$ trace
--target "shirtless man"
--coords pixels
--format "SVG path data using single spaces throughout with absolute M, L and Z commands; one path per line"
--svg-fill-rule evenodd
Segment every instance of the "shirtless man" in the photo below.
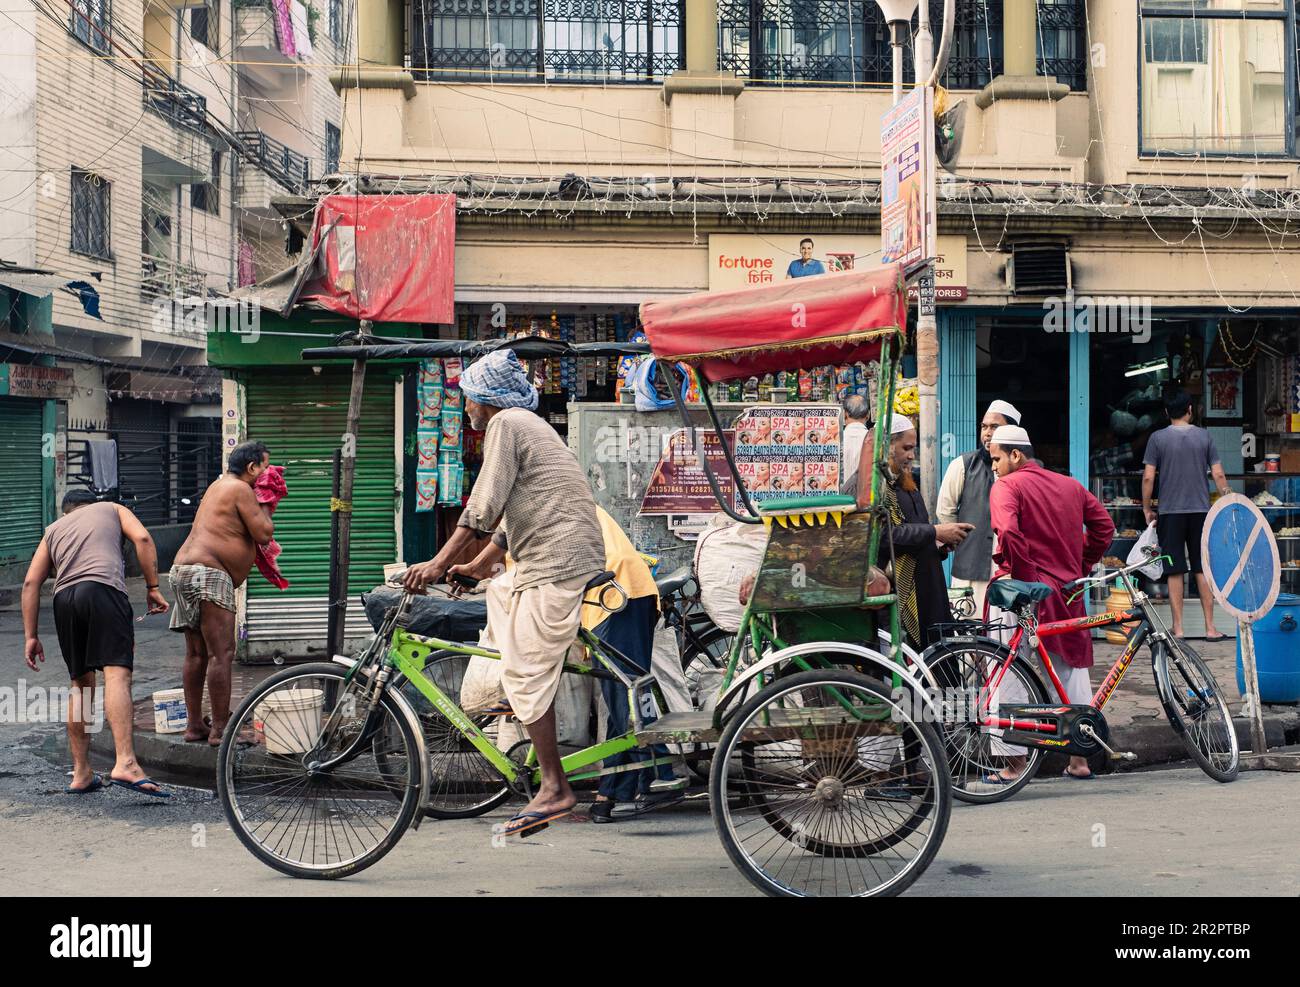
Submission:
M 176 556 L 169 576 L 176 601 L 170 627 L 185 634 L 186 646 L 183 680 L 188 719 L 184 740 L 219 746 L 230 714 L 231 672 L 235 643 L 235 588 L 243 584 L 254 563 L 256 547 L 272 540 L 273 524 L 270 514 L 256 499 L 253 483 L 269 464 L 269 454 L 263 442 L 246 442 L 236 447 L 229 456 L 226 473 L 211 484 L 202 499 L 189 535 Z M 206 723 L 201 712 L 205 679 L 210 692 L 211 720 Z

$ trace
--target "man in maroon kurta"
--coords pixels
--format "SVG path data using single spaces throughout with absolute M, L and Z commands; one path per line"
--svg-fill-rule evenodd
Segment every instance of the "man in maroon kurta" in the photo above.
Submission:
M 1083 597 L 1068 604 L 1060 586 L 1089 573 L 1110 545 L 1116 527 L 1101 503 L 1073 478 L 1048 471 L 1035 461 L 1027 432 L 1016 426 L 1001 426 L 994 434 L 990 444 L 991 462 L 998 476 L 990 494 L 990 512 L 997 543 L 993 558 L 998 567 L 994 577 L 1045 583 L 1056 591 L 1037 606 L 1040 620 L 1046 622 L 1087 615 Z M 1093 665 L 1091 636 L 1085 631 L 1044 638 L 1050 657 L 1069 666 L 1058 671 L 1070 703 L 1087 704 L 1092 698 L 1087 669 Z M 1082 778 L 1090 776 L 1086 758 L 1074 757 L 1067 773 Z M 1009 768 L 1003 776 L 1015 776 Z

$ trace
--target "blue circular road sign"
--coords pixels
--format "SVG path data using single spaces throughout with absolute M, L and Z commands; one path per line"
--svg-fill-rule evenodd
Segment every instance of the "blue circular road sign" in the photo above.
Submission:
M 1202 551 L 1203 569 L 1215 598 L 1225 610 L 1242 621 L 1250 623 L 1267 613 L 1274 605 L 1280 587 L 1280 557 L 1272 531 L 1262 512 L 1247 498 L 1239 494 L 1229 494 L 1218 499 L 1207 516 L 1202 535 Z

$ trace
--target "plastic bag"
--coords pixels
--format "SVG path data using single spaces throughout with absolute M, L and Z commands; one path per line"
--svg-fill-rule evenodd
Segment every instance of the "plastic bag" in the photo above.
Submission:
M 1129 552 L 1126 561 L 1128 565 L 1133 565 L 1143 561 L 1148 557 L 1147 550 L 1153 548 L 1158 556 L 1160 552 L 1157 533 L 1156 522 L 1151 522 L 1139 537 Z M 1151 580 L 1159 580 L 1164 573 L 1164 563 L 1157 557 L 1138 571 Z

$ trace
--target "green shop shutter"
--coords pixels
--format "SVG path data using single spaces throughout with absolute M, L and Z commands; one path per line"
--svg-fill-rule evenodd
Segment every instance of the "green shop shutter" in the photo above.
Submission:
M 27 566 L 42 538 L 44 526 L 44 475 L 42 454 L 43 432 L 43 401 L 0 397 L 0 462 L 5 463 L 4 480 L 0 490 L 0 570 Z
M 278 563 L 290 586 L 281 592 L 254 570 L 248 581 L 248 640 L 318 639 L 323 644 L 326 630 L 329 575 L 333 455 L 345 430 L 351 375 L 327 371 L 318 376 L 307 369 L 302 373 L 278 370 L 252 374 L 245 382 L 246 435 L 267 444 L 272 464 L 284 466 L 288 494 L 275 510 L 275 537 L 282 550 Z M 398 486 L 395 467 L 394 378 L 372 370 L 366 377 L 357 442 L 357 460 L 353 495 L 347 636 L 370 632 L 356 596 L 383 582 L 383 566 L 396 560 L 396 518 Z

